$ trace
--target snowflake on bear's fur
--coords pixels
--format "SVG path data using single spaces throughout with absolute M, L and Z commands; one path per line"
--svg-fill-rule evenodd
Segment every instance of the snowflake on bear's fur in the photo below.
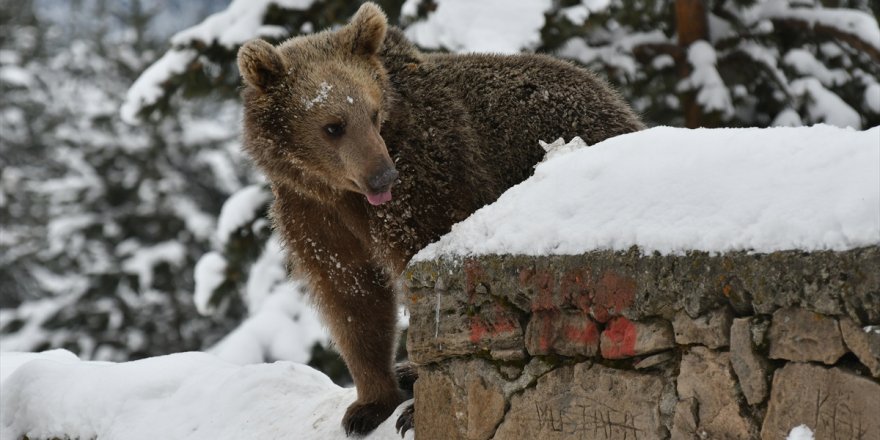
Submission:
M 319 89 L 315 98 L 313 98 L 310 100 L 305 97 L 302 98 L 302 102 L 304 105 L 306 110 L 310 110 L 315 104 L 321 104 L 325 102 L 329 94 L 330 90 L 334 87 L 325 81 L 322 81 L 319 86 Z

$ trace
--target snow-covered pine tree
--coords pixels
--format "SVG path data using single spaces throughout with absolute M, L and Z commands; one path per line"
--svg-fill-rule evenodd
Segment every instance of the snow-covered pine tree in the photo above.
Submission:
M 260 38 L 276 43 L 297 35 L 310 33 L 345 23 L 362 3 L 342 0 L 230 0 L 226 8 L 207 17 L 200 23 L 170 37 L 170 47 L 130 88 L 121 112 L 124 119 L 133 123 L 167 107 L 170 99 L 178 92 L 188 96 L 223 93 L 234 95 L 240 83 L 235 61 L 238 47 L 249 39 Z M 375 0 L 388 14 L 391 23 L 397 22 L 403 0 Z
M 136 74 L 154 58 L 156 45 L 142 29 L 156 9 L 146 8 L 137 0 L 121 6 L 107 2 L 88 3 L 80 14 L 96 14 L 96 7 L 106 7 L 101 21 L 108 27 L 74 26 L 76 15 L 63 28 L 39 19 L 28 4 L 1 26 L 8 36 L 0 53 L 0 87 L 4 98 L 0 108 L 0 143 L 3 147 L 3 169 L 0 184 L 0 219 L 3 229 L 0 256 L 0 342 L 5 350 L 38 350 L 63 346 L 85 358 L 121 360 L 202 348 L 226 334 L 241 319 L 242 307 L 230 307 L 232 316 L 210 319 L 199 316 L 192 302 L 192 267 L 209 243 L 215 222 L 214 215 L 228 195 L 240 188 L 246 178 L 239 158 L 237 138 L 237 107 L 229 101 L 184 103 L 160 122 L 132 128 L 117 116 L 122 97 Z M 118 21 L 107 20 L 114 13 Z
M 865 0 L 822 2 L 810 0 L 641 0 L 633 1 L 585 0 L 550 13 L 544 31 L 544 50 L 554 50 L 605 73 L 652 124 L 696 126 L 745 126 L 806 125 L 821 122 L 864 129 L 880 123 L 880 31 L 877 24 L 878 3 Z

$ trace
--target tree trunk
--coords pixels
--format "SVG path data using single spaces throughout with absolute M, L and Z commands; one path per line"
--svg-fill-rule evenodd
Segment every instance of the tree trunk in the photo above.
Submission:
M 697 40 L 708 40 L 708 19 L 704 0 L 676 0 L 675 5 L 676 23 L 678 38 L 678 43 L 683 53 L 687 54 L 688 47 Z M 696 101 L 696 94 L 693 90 L 680 94 L 680 100 L 685 120 L 685 126 L 689 128 L 696 128 L 701 126 L 703 121 L 703 114 L 702 109 Z M 682 79 L 688 78 L 692 69 L 685 55 L 677 64 L 678 76 Z

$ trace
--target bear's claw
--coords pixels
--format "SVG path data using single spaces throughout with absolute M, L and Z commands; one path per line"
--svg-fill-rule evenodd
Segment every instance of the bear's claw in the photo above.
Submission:
M 403 437 L 408 430 L 414 428 L 414 406 L 415 405 L 411 404 L 405 408 L 398 418 L 395 425 L 397 432 Z
M 394 366 L 394 373 L 400 388 L 396 399 L 386 399 L 389 401 L 368 402 L 364 403 L 354 402 L 348 408 L 342 422 L 343 427 L 347 436 L 368 434 L 389 417 L 401 401 L 412 398 L 414 384 L 418 377 L 416 365 L 410 362 L 403 362 Z M 408 430 L 413 428 L 413 419 L 414 413 L 413 406 L 409 405 L 401 414 L 396 422 L 396 429 L 403 436 Z
M 347 436 L 356 435 L 364 435 L 374 430 L 380 424 L 388 418 L 398 404 L 390 404 L 382 402 L 376 402 L 360 403 L 356 402 L 349 406 L 343 419 L 342 424 Z

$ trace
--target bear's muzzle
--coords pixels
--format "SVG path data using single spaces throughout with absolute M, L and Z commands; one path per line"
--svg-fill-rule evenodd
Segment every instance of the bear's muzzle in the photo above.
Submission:
M 388 191 L 393 183 L 395 182 L 399 175 L 398 171 L 394 167 L 389 167 L 372 176 L 367 179 L 368 187 L 369 192 L 380 193 Z
M 375 206 L 380 205 L 392 199 L 390 188 L 399 176 L 399 174 L 393 166 L 384 169 L 368 178 L 367 181 L 368 190 L 366 196 L 369 203 Z

